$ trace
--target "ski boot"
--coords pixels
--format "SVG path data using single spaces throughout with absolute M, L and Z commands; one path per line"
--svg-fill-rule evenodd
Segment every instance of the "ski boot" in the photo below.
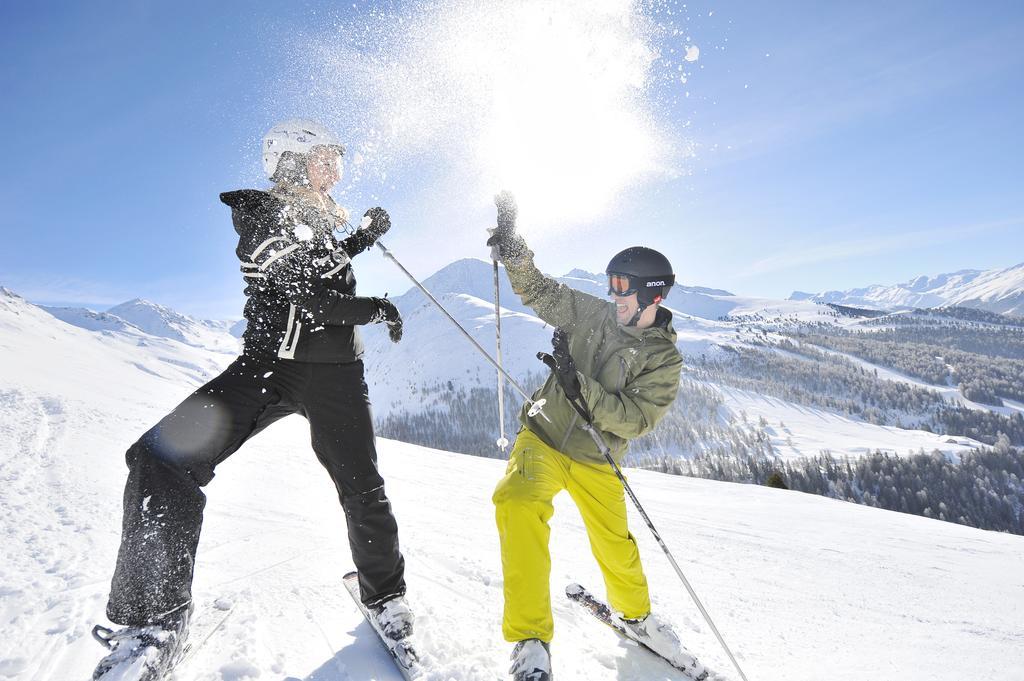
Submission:
M 182 657 L 193 607 L 190 603 L 187 608 L 183 608 L 148 625 L 140 626 L 126 626 L 115 630 L 98 625 L 93 628 L 93 637 L 111 651 L 100 662 L 93 672 L 92 681 L 105 681 L 109 679 L 130 679 L 134 681 L 159 681 L 167 676 Z
M 399 595 L 368 607 L 367 609 L 375 620 L 382 635 L 386 638 L 396 641 L 412 636 L 413 631 L 414 615 L 403 596 Z
M 517 642 L 511 655 L 512 664 L 509 671 L 514 681 L 553 681 L 551 665 L 549 644 L 536 639 L 527 639 Z
M 699 679 L 706 677 L 706 671 L 703 666 L 681 643 L 679 638 L 670 625 L 651 613 L 640 619 L 625 619 L 620 612 L 612 612 L 612 621 L 621 625 L 628 637 L 642 644 L 678 668 L 687 672 L 692 678 Z

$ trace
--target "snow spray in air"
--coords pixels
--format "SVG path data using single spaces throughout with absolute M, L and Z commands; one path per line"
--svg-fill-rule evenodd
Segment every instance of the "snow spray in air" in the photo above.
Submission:
M 653 4 L 614 0 L 568 0 L 556 3 L 527 0 L 482 4 L 468 0 L 440 0 L 400 9 L 372 9 L 339 19 L 329 32 L 302 40 L 295 63 L 310 72 L 292 79 L 303 106 L 335 124 L 353 144 L 349 162 L 350 182 L 376 182 L 383 192 L 398 182 L 414 181 L 440 195 L 471 197 L 487 203 L 498 188 L 513 189 L 532 230 L 584 224 L 600 216 L 627 188 L 649 179 L 674 175 L 683 145 L 660 117 L 650 92 L 662 71 L 677 71 L 665 42 L 679 41 L 680 54 L 686 50 L 680 32 L 651 17 Z

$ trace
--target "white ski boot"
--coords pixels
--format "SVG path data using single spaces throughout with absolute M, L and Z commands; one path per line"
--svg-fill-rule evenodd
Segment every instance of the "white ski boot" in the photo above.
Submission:
M 679 638 L 670 625 L 651 613 L 641 619 L 625 619 L 620 612 L 612 612 L 612 620 L 623 627 L 627 636 L 647 647 L 679 669 L 684 670 L 695 678 L 700 678 L 705 672 L 703 665 L 682 645 Z
M 386 638 L 396 641 L 411 636 L 413 632 L 414 615 L 404 597 L 400 595 L 367 608 L 374 618 L 382 635 Z
M 527 639 L 517 642 L 511 655 L 512 664 L 509 671 L 514 681 L 553 681 L 551 665 L 549 644 L 536 639 Z
M 150 625 L 140 626 L 126 626 L 115 630 L 97 625 L 92 631 L 94 638 L 110 650 L 109 654 L 101 660 L 95 669 L 92 677 L 93 681 L 105 681 L 109 679 L 130 679 L 140 681 L 158 681 L 165 678 L 180 660 L 184 652 L 184 644 L 193 607 L 191 603 L 187 608 Z

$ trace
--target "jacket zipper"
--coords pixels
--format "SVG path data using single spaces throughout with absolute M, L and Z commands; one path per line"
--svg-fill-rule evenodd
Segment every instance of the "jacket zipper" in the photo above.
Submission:
M 286 326 L 286 331 L 278 352 L 278 357 L 286 359 L 294 359 L 299 335 L 301 328 L 301 323 L 295 319 L 296 306 L 290 303 L 288 320 Z

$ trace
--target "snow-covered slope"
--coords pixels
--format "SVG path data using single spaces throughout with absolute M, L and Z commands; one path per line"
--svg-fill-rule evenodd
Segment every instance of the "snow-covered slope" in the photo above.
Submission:
M 233 354 L 237 354 L 239 346 L 236 336 L 232 335 L 237 326 L 237 321 L 198 320 L 155 303 L 140 299 L 133 299 L 109 309 L 107 313 L 123 319 L 149 334 L 154 336 L 173 339 L 187 344 Z
M 0 290 L 0 390 L 40 390 L 87 402 L 95 399 L 106 390 L 108 384 L 126 384 L 119 397 L 150 404 L 170 385 L 179 392 L 181 384 L 198 384 L 217 374 L 232 358 L 222 353 L 147 334 L 131 325 L 110 324 L 110 316 L 100 316 L 101 321 L 93 331 L 66 323 L 7 289 Z M 90 317 L 80 316 L 76 321 L 83 323 Z M 139 371 L 145 377 L 141 380 L 134 380 Z
M 983 309 L 993 312 L 1024 316 L 1024 263 L 1001 270 L 965 270 L 931 277 L 921 276 L 904 283 L 889 286 L 877 285 L 844 291 L 831 291 L 815 294 L 796 292 L 790 298 L 797 301 L 807 300 L 888 310 L 954 305 Z
M 791 403 L 781 399 L 723 385 L 717 387 L 723 398 L 723 405 L 729 419 L 739 423 L 759 424 L 763 418 L 765 425 L 760 428 L 770 440 L 777 455 L 783 459 L 797 459 L 815 455 L 826 451 L 837 457 L 858 458 L 878 451 L 899 455 L 938 451 L 953 459 L 984 444 L 968 437 L 940 435 L 920 430 L 871 424 L 824 409 Z
M 381 328 L 367 328 L 366 333 L 366 372 L 375 385 L 375 415 L 382 416 L 396 410 L 419 411 L 435 404 L 423 389 L 452 382 L 463 388 L 483 386 L 493 389 L 497 382 L 495 370 L 430 303 L 411 308 L 402 305 L 405 338 L 415 341 L 392 345 Z M 536 372 L 544 367 L 534 357 L 536 351 L 550 346 L 551 329 L 535 316 L 502 308 L 502 331 L 505 350 L 503 361 L 506 370 L 520 382 L 531 371 Z M 450 293 L 439 296 L 439 300 L 489 353 L 494 354 L 494 303 L 465 294 Z M 537 386 L 523 386 L 528 393 Z
M 754 681 L 841 681 L 868 678 L 913 681 L 970 678 L 1012 681 L 1024 666 L 1024 636 L 1018 624 L 1024 539 L 790 492 L 631 471 L 631 483 Z M 114 334 L 69 327 L 14 296 L 0 295 L 0 533 L 0 678 L 38 681 L 86 678 L 103 651 L 88 635 L 92 623 L 101 621 L 119 535 L 124 448 L 204 377 L 167 360 L 217 363 L 221 356 L 170 341 L 132 345 Z M 298 416 L 272 426 L 222 465 L 208 490 L 209 500 L 196 573 L 196 641 L 228 617 L 176 676 L 191 681 L 265 679 L 352 681 L 399 679 L 339 583 L 351 565 L 336 493 L 309 447 L 308 429 Z M 410 590 L 433 681 L 503 679 L 510 646 L 500 638 L 502 579 L 490 496 L 504 463 L 381 440 L 380 459 L 401 530 Z M 579 516 L 563 494 L 552 522 L 555 673 L 560 680 L 679 680 L 680 676 L 571 607 L 559 593 L 573 579 L 603 590 Z M 658 611 L 674 622 L 687 644 L 728 679 L 738 678 L 634 511 L 630 512 Z

